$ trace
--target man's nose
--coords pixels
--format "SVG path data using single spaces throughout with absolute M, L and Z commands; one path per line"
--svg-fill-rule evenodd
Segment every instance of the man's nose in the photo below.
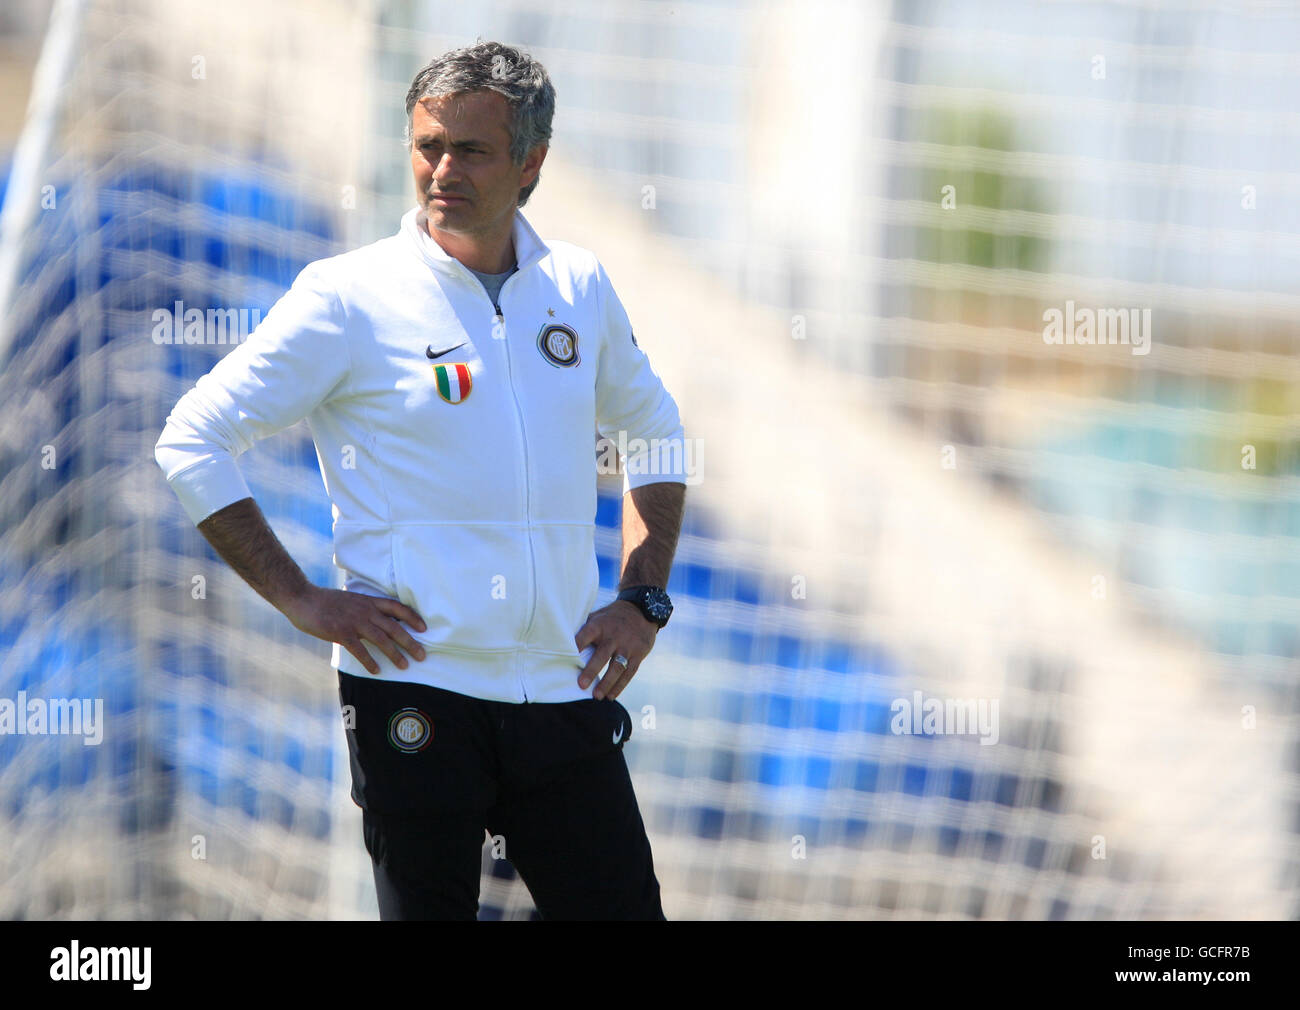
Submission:
M 441 182 L 458 177 L 460 167 L 450 151 L 442 156 L 434 167 L 433 177 Z

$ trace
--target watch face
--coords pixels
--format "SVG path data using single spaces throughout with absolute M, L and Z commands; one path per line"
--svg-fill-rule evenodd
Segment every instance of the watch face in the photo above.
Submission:
M 667 593 L 662 590 L 652 590 L 646 593 L 645 608 L 655 621 L 666 621 L 671 614 L 673 608 Z

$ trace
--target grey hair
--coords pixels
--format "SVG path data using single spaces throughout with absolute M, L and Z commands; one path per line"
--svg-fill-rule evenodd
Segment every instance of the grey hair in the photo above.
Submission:
M 505 97 L 511 109 L 509 153 L 514 163 L 520 166 L 532 148 L 550 141 L 555 104 L 555 90 L 543 65 L 521 50 L 495 42 L 478 40 L 474 44 L 450 51 L 434 59 L 416 73 L 407 94 L 405 142 L 409 150 L 413 142 L 412 124 L 414 106 L 423 99 L 484 90 L 496 91 Z M 528 185 L 520 189 L 518 206 L 523 207 L 540 180 L 540 174 Z

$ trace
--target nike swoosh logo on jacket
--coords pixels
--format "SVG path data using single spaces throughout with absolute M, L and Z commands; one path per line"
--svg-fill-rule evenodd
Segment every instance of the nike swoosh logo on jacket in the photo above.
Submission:
M 676 453 L 629 451 L 623 489 L 666 480 L 685 483 L 683 433 L 677 405 L 631 336 L 631 324 L 602 266 L 591 252 L 561 241 L 544 242 L 517 210 L 513 234 L 518 269 L 500 290 L 501 323 L 480 281 L 421 230 L 419 208 L 411 209 L 394 236 L 308 265 L 244 343 L 237 345 L 176 404 L 156 445 L 154 456 L 194 523 L 250 494 L 235 459 L 257 442 L 306 417 L 315 440 L 325 486 L 334 508 L 334 557 L 349 590 L 398 599 L 424 616 L 427 632 L 408 630 L 429 656 L 401 671 L 376 647 L 366 645 L 385 679 L 416 682 L 494 701 L 566 702 L 591 697 L 576 684 L 581 661 L 573 638 L 597 603 L 599 588 L 595 548 L 596 480 L 594 430 L 635 450 L 633 439 L 666 440 Z M 578 335 L 574 364 L 564 333 L 543 353 L 543 328 L 560 323 Z M 345 672 L 371 676 L 336 643 L 331 663 Z M 432 362 L 426 349 L 465 344 Z
M 426 357 L 432 360 L 440 358 L 465 345 L 462 343 L 442 351 L 435 352 L 431 343 L 426 349 Z

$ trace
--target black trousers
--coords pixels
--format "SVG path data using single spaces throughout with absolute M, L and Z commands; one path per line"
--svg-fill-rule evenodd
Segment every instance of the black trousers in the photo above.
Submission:
M 353 799 L 363 810 L 364 842 L 372 860 L 382 920 L 476 919 L 485 828 L 495 856 L 508 859 L 525 883 L 543 919 L 665 920 L 649 844 L 622 750 L 633 729 L 629 712 L 615 699 L 519 704 L 489 701 L 419 684 L 373 680 L 339 671 L 340 695 L 350 755 Z

